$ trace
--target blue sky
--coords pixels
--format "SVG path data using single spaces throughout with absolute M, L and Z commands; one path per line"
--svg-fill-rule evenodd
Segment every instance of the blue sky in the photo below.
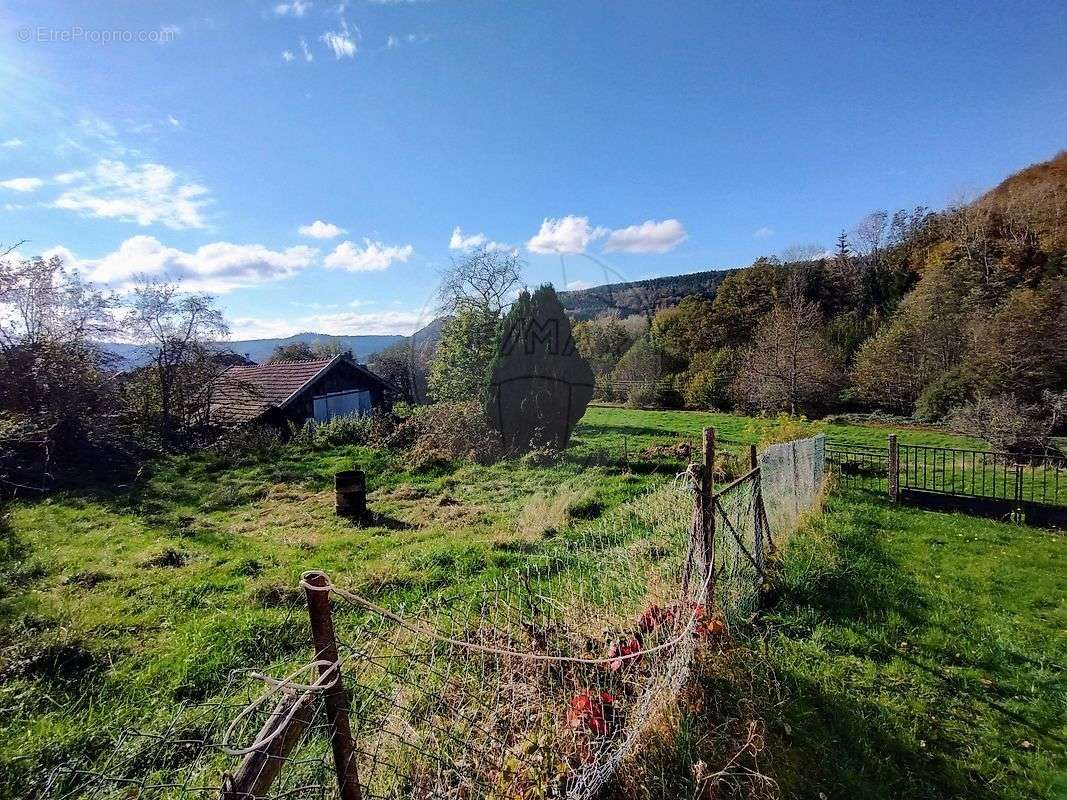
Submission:
M 438 270 L 476 241 L 517 249 L 527 262 L 526 281 L 581 285 L 740 265 L 798 243 L 829 245 L 871 209 L 943 204 L 1067 147 L 1067 8 L 1061 3 L 952 4 L 515 2 L 238 0 L 230 2 L 7 2 L 0 11 L 0 241 L 29 240 L 23 253 L 59 253 L 93 279 L 121 289 L 135 271 L 182 278 L 187 286 L 216 292 L 238 336 L 282 335 L 309 329 L 335 333 L 407 333 L 429 319 Z

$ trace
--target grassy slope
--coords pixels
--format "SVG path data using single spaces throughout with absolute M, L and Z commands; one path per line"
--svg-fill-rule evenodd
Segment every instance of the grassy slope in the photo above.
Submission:
M 516 566 L 540 541 L 633 497 L 650 483 L 673 476 L 677 464 L 637 463 L 632 471 L 609 467 L 585 468 L 573 463 L 539 467 L 510 462 L 488 467 L 465 465 L 430 473 L 411 474 L 392 456 L 363 448 L 347 447 L 318 453 L 291 452 L 263 463 L 228 468 L 204 456 L 163 464 L 144 488 L 101 496 L 66 496 L 12 505 L 0 519 L 0 796 L 19 796 L 19 787 L 47 766 L 106 749 L 109 735 L 131 723 L 143 729 L 169 716 L 177 699 L 204 699 L 220 691 L 233 667 L 306 657 L 303 619 L 294 624 L 291 589 L 304 568 L 324 568 L 344 582 L 376 596 L 411 596 Z M 724 415 L 591 408 L 578 431 L 577 455 L 619 450 L 625 435 L 631 455 L 642 447 L 697 436 L 705 424 L 717 425 L 722 444 L 733 449 L 762 438 L 777 423 Z M 357 528 L 332 516 L 331 474 L 356 465 L 367 469 L 378 524 Z M 825 430 L 833 440 L 879 443 L 885 431 L 861 426 L 826 426 L 812 422 L 810 430 Z M 919 432 L 915 436 L 945 438 L 943 433 Z
M 775 673 L 787 692 L 783 719 L 771 725 L 780 740 L 775 771 L 787 796 L 871 798 L 1038 798 L 1067 796 L 1067 538 L 1043 531 L 967 517 L 896 508 L 881 500 L 854 493 L 830 498 L 827 511 L 806 535 L 795 538 L 786 565 L 787 596 L 764 621 L 765 644 Z

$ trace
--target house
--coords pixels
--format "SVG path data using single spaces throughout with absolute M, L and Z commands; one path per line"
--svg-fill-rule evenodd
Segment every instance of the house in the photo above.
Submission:
M 255 422 L 281 426 L 291 423 L 302 425 L 308 420 L 325 421 L 340 416 L 369 413 L 372 409 L 389 407 L 394 399 L 403 394 L 393 385 L 343 354 L 329 359 L 284 362 L 233 366 L 223 372 L 215 383 L 210 406 L 210 417 L 213 424 L 234 425 Z

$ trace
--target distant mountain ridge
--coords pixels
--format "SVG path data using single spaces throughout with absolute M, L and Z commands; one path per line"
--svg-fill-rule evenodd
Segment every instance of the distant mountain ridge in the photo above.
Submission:
M 356 360 L 364 364 L 373 355 L 393 344 L 408 338 L 401 335 L 366 335 L 336 336 L 312 332 L 302 332 L 288 337 L 225 341 L 214 343 L 220 348 L 234 352 L 258 363 L 267 361 L 276 347 L 294 344 L 302 342 L 313 346 L 319 342 L 338 343 L 342 348 L 351 350 Z M 137 366 L 144 360 L 139 346 L 123 343 L 106 342 L 102 344 L 103 349 L 122 358 L 126 366 Z
M 734 269 L 723 269 L 610 284 L 579 290 L 560 292 L 559 297 L 568 315 L 577 320 L 586 320 L 609 314 L 621 317 L 636 315 L 650 316 L 658 311 L 675 306 L 686 296 L 695 295 L 711 299 L 724 279 Z M 373 360 L 374 355 L 399 342 L 409 342 L 427 359 L 435 349 L 447 317 L 437 317 L 409 337 L 401 335 L 332 335 L 308 331 L 286 337 L 223 341 L 215 342 L 219 347 L 246 357 L 257 363 L 266 362 L 277 347 L 303 343 L 314 346 L 319 343 L 337 343 L 352 352 L 357 361 L 364 363 Z M 104 342 L 103 349 L 121 358 L 125 368 L 139 366 L 144 360 L 139 346 L 117 342 Z

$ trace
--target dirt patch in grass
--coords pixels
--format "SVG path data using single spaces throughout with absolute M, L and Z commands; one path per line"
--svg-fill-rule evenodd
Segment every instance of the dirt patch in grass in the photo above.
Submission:
M 189 560 L 189 554 L 183 551 L 172 548 L 167 548 L 158 553 L 148 556 L 141 562 L 141 566 L 147 568 L 175 568 L 185 566 Z

